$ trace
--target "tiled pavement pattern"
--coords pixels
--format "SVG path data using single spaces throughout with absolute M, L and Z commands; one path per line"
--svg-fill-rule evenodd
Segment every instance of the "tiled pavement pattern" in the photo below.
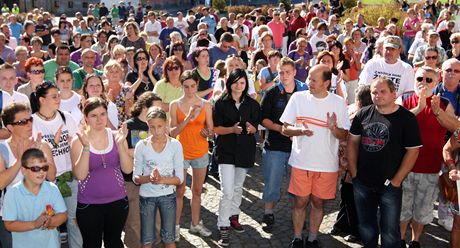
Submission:
M 263 177 L 261 165 L 257 164 L 249 172 L 244 185 L 244 190 L 242 203 L 241 207 L 240 222 L 245 228 L 245 233 L 230 232 L 230 247 L 259 248 L 271 247 L 276 248 L 287 248 L 291 239 L 293 234 L 291 220 L 291 212 L 289 200 L 286 193 L 282 194 L 282 198 L 276 207 L 275 214 L 275 227 L 271 234 L 263 231 L 260 224 L 263 214 L 263 203 L 262 199 L 263 185 Z M 206 185 L 207 189 L 207 193 L 202 195 L 202 218 L 205 225 L 214 232 L 210 238 L 202 238 L 188 233 L 191 219 L 190 216 L 190 207 L 191 191 L 187 187 L 183 216 L 181 220 L 181 239 L 176 247 L 218 247 L 217 243 L 219 235 L 216 225 L 219 199 L 220 195 L 219 186 L 219 182 L 210 176 Z M 325 216 L 320 229 L 319 239 L 323 248 L 362 247 L 361 245 L 347 242 L 342 237 L 325 234 L 333 225 L 337 214 L 340 196 L 338 195 L 336 200 L 330 201 L 325 204 Z M 450 238 L 450 234 L 441 227 L 437 225 L 435 220 L 427 226 L 421 240 L 422 247 L 437 248 L 449 247 L 448 242 Z M 282 190 L 286 192 L 287 184 L 285 179 Z M 437 214 L 435 210 L 435 218 Z

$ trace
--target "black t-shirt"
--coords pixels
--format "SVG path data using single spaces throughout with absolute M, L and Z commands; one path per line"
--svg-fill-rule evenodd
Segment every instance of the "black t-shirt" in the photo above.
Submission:
M 283 113 L 291 95 L 297 91 L 305 90 L 306 88 L 305 84 L 303 84 L 303 87 L 296 85 L 294 91 L 290 93 L 285 92 L 284 88 L 279 84 L 276 84 L 267 91 L 266 94 L 262 100 L 261 107 L 261 120 L 267 119 L 271 120 L 274 124 L 284 125 L 280 122 L 280 118 Z M 285 136 L 278 132 L 272 130 L 268 130 L 268 136 L 265 142 L 264 148 L 270 150 L 286 152 L 290 152 L 291 150 L 292 142 L 290 138 Z
M 229 27 L 228 26 L 226 31 L 222 28 L 220 28 L 216 30 L 214 35 L 217 41 L 220 41 L 221 35 L 226 32 L 228 32 L 232 34 L 234 33 L 234 32 L 233 28 Z
M 350 130 L 350 134 L 361 136 L 357 164 L 357 176 L 360 182 L 368 186 L 373 187 L 383 186 L 386 180 L 391 180 L 399 169 L 407 148 L 413 148 L 422 146 L 417 120 L 414 115 L 408 110 L 400 106 L 398 110 L 390 114 L 383 114 L 379 113 L 374 104 L 361 109 L 353 120 Z
M 45 24 L 41 25 L 37 24 L 35 27 L 35 31 L 38 32 L 42 32 L 47 30 L 50 31 L 50 30 L 49 26 Z M 51 35 L 49 32 L 48 34 L 41 36 L 42 40 L 43 40 L 43 44 L 50 44 L 52 40 L 51 39 Z
M 449 59 L 451 58 L 457 58 L 455 59 L 460 60 L 460 55 L 459 55 L 456 57 L 454 57 L 453 52 L 452 54 L 452 50 L 448 50 L 446 53 L 446 54 Z
M 127 140 L 128 148 L 130 149 L 134 149 L 137 143 L 143 139 L 148 137 L 148 124 L 140 120 L 136 117 L 134 117 L 126 121 L 128 132 L 126 139 Z M 132 180 L 133 173 L 128 174 L 123 173 L 124 179 L 125 181 L 129 182 L 133 181 Z
M 143 93 L 147 91 L 153 91 L 154 87 L 154 84 L 148 78 L 148 84 L 145 82 L 141 82 L 134 93 L 135 97 L 134 101 L 135 100 Z M 138 72 L 136 71 L 132 71 L 127 74 L 127 79 L 126 81 L 130 82 L 132 84 L 134 84 L 138 78 Z

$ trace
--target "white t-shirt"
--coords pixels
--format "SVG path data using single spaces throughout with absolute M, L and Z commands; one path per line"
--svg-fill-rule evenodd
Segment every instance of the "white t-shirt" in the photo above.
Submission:
M 289 164 L 298 169 L 321 172 L 334 172 L 338 171 L 338 155 L 339 141 L 327 127 L 316 125 L 311 122 L 308 126 L 313 132 L 312 136 L 293 136 L 292 148 L 289 160 Z M 332 114 L 334 112 L 337 116 L 337 126 L 348 130 L 351 125 L 348 117 L 346 104 L 342 98 L 332 93 L 328 93 L 327 97 L 320 99 L 316 98 L 308 91 L 302 91 L 293 93 L 280 119 L 281 122 L 301 127 L 303 121 L 308 120 L 320 124 L 326 124 L 328 112 Z
M 336 92 L 337 90 L 337 75 L 332 74 L 331 83 L 330 93 L 331 91 Z M 346 100 L 348 95 L 347 94 L 347 90 L 346 86 L 344 82 L 343 81 L 340 85 L 340 87 L 344 96 L 343 95 L 344 100 Z
M 319 34 L 314 34 L 310 39 L 310 41 L 309 42 L 312 48 L 312 52 L 315 53 L 315 52 L 318 53 L 324 50 L 327 50 L 328 46 L 326 40 L 327 36 L 323 34 L 320 38 L 318 35 Z M 316 62 L 317 55 L 314 55 L 312 59 L 310 61 L 310 65 L 313 66 L 317 63 Z
M 1 142 L 0 140 L 0 152 L 5 162 L 5 169 L 7 169 L 13 166 L 16 161 L 16 159 L 7 141 L 6 140 L 2 140 Z M 11 182 L 11 183 L 6 186 L 6 189 L 8 189 L 23 179 L 24 177 L 21 171 L 22 170 L 19 170 L 15 177 Z M 6 194 L 1 194 L 0 199 L 0 216 L 3 216 L 3 203 L 4 195 Z
M 377 58 L 375 59 L 371 59 L 365 66 L 359 78 L 359 85 L 370 85 L 373 79 L 380 77 L 385 77 L 390 79 L 395 85 L 397 93 L 397 97 L 401 96 L 404 93 L 414 91 L 414 72 L 412 66 L 398 59 L 398 61 L 394 64 L 387 64 L 383 58 Z
M 13 103 L 13 99 L 11 95 L 10 95 L 5 91 L 1 90 L 0 91 L 2 91 L 2 109 L 5 109 L 5 107 Z
M 175 27 L 181 30 L 182 34 L 186 37 L 187 35 L 186 30 L 188 27 L 189 26 L 186 20 L 184 19 L 181 20 L 183 21 L 176 20 L 174 23 L 174 27 Z
M 37 113 L 33 114 L 33 120 L 34 118 L 32 133 L 33 131 L 33 137 L 36 137 L 39 132 L 41 132 L 43 139 L 50 145 L 52 152 L 57 171 L 56 176 L 58 176 L 68 171 L 72 171 L 72 165 L 70 157 L 70 150 L 71 138 L 77 133 L 78 129 L 76 124 L 72 116 L 68 112 L 63 112 L 65 119 L 65 124 L 62 118 L 60 113 L 56 113 L 56 117 L 52 120 L 46 121 L 40 118 Z M 56 148 L 52 146 L 51 140 L 55 141 L 54 140 L 55 134 L 61 125 L 63 125 L 62 129 L 61 136 L 58 146 Z
M 14 90 L 12 95 L 5 91 L 3 91 L 3 108 L 14 102 L 15 103 L 22 103 L 28 105 L 26 106 L 30 106 L 30 101 L 28 97 L 25 94 L 15 91 Z M 7 97 L 8 95 L 10 97 Z M 5 96 L 6 94 L 7 96 Z
M 113 102 L 109 102 L 108 105 L 108 119 L 112 125 L 116 128 L 118 128 L 118 110 L 116 106 Z
M 81 96 L 74 92 L 71 92 L 74 94 L 68 99 L 61 99 L 60 105 L 60 109 L 61 111 L 65 111 L 71 114 L 72 117 L 77 125 L 82 121 L 83 115 L 79 107 L 80 102 L 81 100 Z
M 158 36 L 148 36 L 148 42 L 151 43 L 160 44 L 159 35 L 161 31 L 161 26 L 160 22 L 156 21 L 152 23 L 151 21 L 147 21 L 144 27 L 144 31 L 147 32 L 155 32 L 155 30 L 158 34 Z

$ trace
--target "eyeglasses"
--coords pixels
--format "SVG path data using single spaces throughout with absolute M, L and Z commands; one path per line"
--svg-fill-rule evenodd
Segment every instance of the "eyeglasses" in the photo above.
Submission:
M 425 58 L 424 56 L 425 60 L 433 60 L 437 59 L 437 56 L 425 56 Z
M 137 56 L 136 61 L 145 61 L 148 59 L 145 57 L 138 57 Z
M 433 81 L 433 79 L 428 77 L 416 77 L 417 82 L 422 82 L 424 79 L 426 82 L 427 83 L 432 83 Z
M 444 72 L 449 73 L 453 73 L 457 74 L 460 73 L 460 70 L 456 70 L 449 68 L 447 69 L 445 69 Z
M 458 40 L 451 40 L 450 43 L 452 44 L 456 44 L 460 43 L 460 41 Z
M 12 122 L 11 125 L 16 126 L 23 126 L 27 125 L 30 121 L 30 123 L 33 123 L 33 117 L 31 116 L 30 118 L 24 119 L 16 122 Z
M 45 69 L 40 69 L 42 70 L 31 70 L 30 73 L 34 75 L 44 74 L 45 73 Z
M 42 170 L 43 172 L 47 172 L 49 169 L 49 165 L 46 165 L 41 167 L 39 166 L 35 166 L 27 167 L 25 166 L 24 168 L 32 171 L 33 172 L 40 172 Z
M 171 66 L 167 67 L 168 72 L 169 71 L 178 70 L 181 68 L 178 66 Z

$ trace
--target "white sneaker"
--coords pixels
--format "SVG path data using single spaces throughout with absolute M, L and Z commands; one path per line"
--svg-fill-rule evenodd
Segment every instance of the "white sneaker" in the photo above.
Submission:
M 175 242 L 179 242 L 180 240 L 180 225 L 175 225 Z
M 202 221 L 200 221 L 199 224 L 195 225 L 195 226 L 191 223 L 190 227 L 189 232 L 193 234 L 199 235 L 203 237 L 210 237 L 212 234 L 212 232 L 203 225 Z
M 453 231 L 452 230 L 453 224 L 453 219 L 451 218 L 447 219 L 439 219 L 438 221 L 438 225 L 442 226 L 443 228 L 449 232 Z

